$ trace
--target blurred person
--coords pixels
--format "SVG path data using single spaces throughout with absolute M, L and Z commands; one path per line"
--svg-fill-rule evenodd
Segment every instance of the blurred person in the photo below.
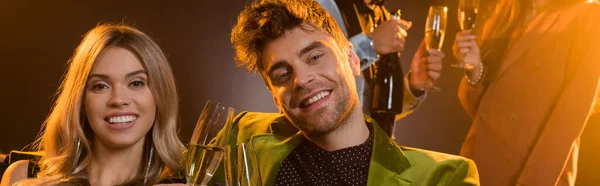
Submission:
M 406 39 L 408 36 L 408 31 L 413 23 L 393 16 L 384 6 L 384 0 L 356 0 L 346 1 L 324 0 L 317 0 L 332 16 L 336 21 L 345 36 L 353 46 L 353 49 L 358 56 L 360 61 L 361 75 L 356 78 L 357 91 L 364 111 L 367 115 L 371 115 L 373 94 L 372 86 L 374 82 L 370 79 L 373 63 L 380 64 L 389 61 L 396 63 L 401 67 L 400 61 L 396 58 L 390 57 L 385 55 L 395 55 L 402 52 L 406 46 Z M 394 119 L 389 123 L 383 119 L 379 119 L 378 123 L 384 130 L 388 134 L 393 138 L 394 126 L 394 122 L 412 113 L 426 98 L 425 88 L 430 83 L 435 83 L 441 74 L 442 66 L 442 60 L 432 60 L 441 57 L 443 59 L 444 54 L 440 51 L 433 49 L 430 51 L 413 56 L 416 58 L 431 58 L 427 60 L 413 60 L 411 64 L 409 73 L 405 75 L 402 81 L 404 86 L 398 89 L 393 89 L 403 91 L 402 96 L 403 100 L 393 100 L 393 102 L 401 102 L 402 107 L 400 112 L 390 116 Z M 402 69 L 398 68 L 398 73 L 403 74 Z
M 462 105 L 474 121 L 461 149 L 461 155 L 474 160 L 480 169 L 481 180 L 484 185 L 574 185 L 577 172 L 577 162 L 580 144 L 580 136 L 588 120 L 598 93 L 600 70 L 600 53 L 596 47 L 600 41 L 600 37 L 597 33 L 600 28 L 600 5 L 596 2 L 585 2 L 569 0 L 500 0 L 491 4 L 493 12 L 477 23 L 474 31 L 466 30 L 458 33 L 454 47 L 454 54 L 466 69 L 465 75 L 460 84 L 458 93 Z

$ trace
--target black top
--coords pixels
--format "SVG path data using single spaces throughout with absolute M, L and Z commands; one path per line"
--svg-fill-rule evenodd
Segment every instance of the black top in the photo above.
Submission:
M 324 150 L 307 140 L 301 144 L 284 159 L 282 163 L 276 178 L 275 185 L 354 185 L 367 185 L 368 172 L 374 137 L 372 131 L 367 140 L 363 143 L 359 145 L 329 152 Z

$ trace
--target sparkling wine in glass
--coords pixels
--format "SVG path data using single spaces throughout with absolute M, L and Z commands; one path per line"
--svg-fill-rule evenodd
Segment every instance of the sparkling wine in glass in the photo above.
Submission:
M 425 33 L 425 40 L 426 48 L 428 51 L 431 49 L 441 50 L 444 40 L 446 28 L 447 16 L 447 6 L 430 6 L 426 22 Z M 420 88 L 423 90 L 429 89 L 435 92 L 440 91 L 440 88 L 434 86 L 432 82 L 429 82 L 427 86 Z
M 233 121 L 234 109 L 230 107 L 226 107 L 215 101 L 208 101 L 205 106 L 195 127 L 194 132 L 190 141 L 185 162 L 187 185 L 206 185 L 213 176 L 221 161 L 225 152 L 227 141 L 231 128 L 231 122 Z
M 261 176 L 259 168 L 258 159 L 254 147 L 249 141 L 245 143 L 240 143 L 236 145 L 228 146 L 225 159 L 225 170 L 227 178 L 227 182 L 229 186 L 261 186 L 262 184 Z
M 426 46 L 427 50 L 434 49 L 441 50 L 444 40 L 446 28 L 447 14 L 447 7 L 443 6 L 430 6 L 428 16 L 426 22 L 425 34 L 425 38 Z
M 459 25 L 461 30 L 467 30 L 472 29 L 475 25 L 475 23 L 478 11 L 479 4 L 479 0 L 459 0 L 458 11 L 458 17 Z
M 475 25 L 476 18 L 478 13 L 479 1 L 480 0 L 459 0 L 458 9 L 458 17 L 459 25 L 461 30 L 468 30 L 472 29 Z M 452 64 L 451 66 L 453 67 L 466 69 L 470 69 L 473 67 L 469 65 L 468 65 L 460 60 L 459 59 L 459 64 Z

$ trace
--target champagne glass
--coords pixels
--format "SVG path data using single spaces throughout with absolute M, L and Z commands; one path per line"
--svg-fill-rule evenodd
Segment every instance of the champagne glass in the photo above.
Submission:
M 458 11 L 458 17 L 459 25 L 461 30 L 468 30 L 472 29 L 475 25 L 476 18 L 478 13 L 479 1 L 480 0 L 459 0 Z M 472 68 L 471 66 L 467 65 L 463 62 L 458 63 L 460 64 L 453 64 L 452 67 L 468 69 Z
M 227 185 L 232 186 L 258 186 L 262 185 L 260 172 L 256 154 L 254 148 L 252 144 L 248 142 L 230 146 L 227 147 L 227 154 L 225 158 L 225 170 L 227 178 Z
M 458 11 L 458 19 L 461 31 L 462 30 L 467 30 L 472 29 L 475 25 L 476 18 L 478 11 L 479 4 L 479 0 L 459 0 Z
M 231 127 L 231 123 L 233 120 L 234 109 L 230 107 L 223 107 L 220 103 L 213 101 L 208 101 L 205 106 L 195 127 L 194 132 L 190 141 L 185 164 L 186 170 L 186 179 L 188 185 L 206 185 L 212 177 L 221 161 L 226 148 Z
M 425 33 L 425 41 L 427 52 L 431 49 L 441 50 L 444 40 L 446 28 L 447 14 L 447 6 L 430 6 L 426 22 Z M 432 82 L 429 82 L 427 86 L 422 88 L 423 90 L 428 89 L 435 91 L 441 91 L 438 87 L 434 86 Z

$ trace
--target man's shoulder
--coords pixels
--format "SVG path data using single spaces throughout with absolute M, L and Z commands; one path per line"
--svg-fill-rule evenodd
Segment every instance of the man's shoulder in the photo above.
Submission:
M 407 158 L 410 162 L 419 162 L 419 164 L 435 164 L 448 161 L 457 162 L 459 162 L 470 161 L 470 160 L 464 157 L 459 156 L 445 153 L 438 152 L 422 149 L 412 147 L 400 146 L 400 148 L 405 154 Z
M 249 137 L 256 134 L 267 133 L 271 133 L 275 130 L 283 134 L 296 133 L 297 129 L 290 124 L 285 115 L 278 113 L 252 112 L 244 111 L 237 115 L 234 121 L 234 127 L 239 131 L 239 135 L 241 135 Z
M 264 123 L 270 123 L 280 118 L 285 118 L 284 114 L 277 113 L 259 112 L 255 112 L 243 111 L 236 116 L 236 121 L 241 124 L 245 124 Z
M 479 185 L 479 178 L 477 169 L 475 163 L 471 160 L 467 158 L 459 156 L 427 150 L 409 147 L 400 147 L 410 163 L 411 167 L 405 173 L 412 175 L 411 177 L 417 178 L 416 182 L 420 183 L 437 184 L 441 182 L 446 183 L 445 185 Z

